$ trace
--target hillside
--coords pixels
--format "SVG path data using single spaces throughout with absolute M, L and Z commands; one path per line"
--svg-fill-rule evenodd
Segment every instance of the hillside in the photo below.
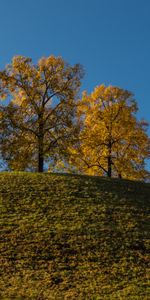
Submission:
M 0 299 L 34 299 L 38 300 L 56 299 L 91 299 L 95 300 L 102 299 L 125 299 L 129 300 L 140 299 L 149 299 L 148 280 L 148 254 L 149 246 L 148 242 L 149 232 L 148 214 L 150 203 L 150 184 L 120 180 L 112 180 L 104 178 L 83 176 L 47 174 L 15 173 L 0 173 L 0 206 L 1 216 L 0 220 L 1 230 L 1 236 L 0 251 L 1 255 L 0 266 L 1 275 L 0 284 Z

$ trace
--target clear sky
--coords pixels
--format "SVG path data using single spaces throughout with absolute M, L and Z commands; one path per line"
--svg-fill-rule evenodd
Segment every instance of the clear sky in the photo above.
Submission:
M 114 85 L 127 89 L 133 92 L 138 103 L 139 109 L 138 116 L 150 121 L 150 38 L 150 0 L 0 0 L 0 69 L 10 62 L 14 55 L 22 55 L 32 57 L 35 63 L 40 57 L 52 54 L 57 56 L 60 55 L 67 61 L 72 64 L 79 62 L 84 66 L 86 72 L 82 86 L 82 90 L 86 89 L 90 93 L 95 86 L 102 83 Z

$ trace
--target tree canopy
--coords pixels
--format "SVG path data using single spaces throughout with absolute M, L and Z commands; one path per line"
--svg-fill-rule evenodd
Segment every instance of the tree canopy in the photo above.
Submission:
M 96 87 L 92 93 L 88 95 L 86 90 L 79 100 L 79 92 L 81 84 L 81 80 L 84 74 L 83 68 L 79 63 L 72 66 L 67 63 L 60 57 L 51 56 L 41 58 L 36 65 L 33 63 L 31 58 L 27 58 L 22 56 L 15 56 L 10 64 L 2 71 L 0 71 L 0 100 L 6 99 L 7 101 L 0 105 L 0 157 L 7 165 L 10 170 L 31 170 L 40 172 L 44 172 L 44 162 L 53 163 L 61 169 L 70 170 L 87 174 L 133 179 L 145 179 L 149 177 L 149 173 L 145 167 L 145 162 L 150 156 L 150 140 L 147 133 L 148 123 L 144 120 L 139 121 L 136 117 L 137 109 L 137 104 L 132 93 L 126 90 L 117 87 L 101 85 Z
M 1 135 L 1 150 L 3 157 L 7 161 L 10 169 L 21 169 L 32 168 L 42 173 L 44 166 L 44 159 L 47 160 L 53 158 L 57 152 L 63 152 L 66 143 L 71 137 L 75 128 L 74 120 L 75 116 L 75 103 L 81 83 L 81 79 L 83 75 L 83 68 L 78 63 L 72 67 L 68 64 L 60 57 L 49 56 L 48 58 L 42 57 L 35 66 L 30 58 L 19 56 L 15 56 L 11 64 L 7 66 L 5 70 L 0 72 L 1 90 L 1 98 L 10 97 L 9 105 L 1 107 L 1 128 L 3 129 Z
M 132 93 L 117 87 L 100 85 L 89 95 L 85 91 L 78 105 L 78 114 L 82 124 L 78 140 L 70 149 L 70 163 L 74 164 L 78 170 L 86 174 L 99 175 L 106 175 L 109 177 L 116 177 L 132 179 L 139 179 L 148 177 L 148 173 L 145 169 L 145 159 L 150 156 L 150 141 L 146 132 L 148 124 L 144 121 L 138 121 L 135 115 L 137 111 L 137 105 L 133 97 Z

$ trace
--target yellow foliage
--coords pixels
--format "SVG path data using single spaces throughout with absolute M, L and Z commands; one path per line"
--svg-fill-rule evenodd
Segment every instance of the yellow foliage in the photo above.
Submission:
M 22 149 L 22 143 L 25 143 L 24 161 L 27 166 L 28 164 L 29 154 L 26 159 L 26 150 L 33 157 L 33 161 L 37 160 L 38 170 L 43 171 L 44 160 L 55 156 L 56 152 L 64 152 L 65 145 L 72 135 L 73 129 L 73 119 L 75 116 L 75 103 L 81 83 L 80 80 L 82 77 L 82 67 L 79 65 L 71 66 L 64 61 L 61 57 L 56 57 L 52 55 L 46 58 L 42 57 L 35 66 L 31 59 L 21 56 L 16 56 L 12 59 L 12 63 L 6 67 L 4 71 L 0 72 L 0 84 L 2 84 L 2 88 L 0 90 L 0 98 L 4 97 L 6 91 L 11 100 L 10 103 L 5 110 L 5 115 L 3 119 L 3 147 L 3 155 L 9 163 L 11 167 L 11 159 L 13 162 L 13 166 L 18 165 L 18 159 L 20 160 L 22 166 L 22 159 L 18 157 L 16 149 Z M 33 148 L 30 153 L 30 141 L 31 139 Z M 25 138 L 22 140 L 23 134 Z
M 74 157 L 74 163 L 80 171 L 92 175 L 90 174 L 98 175 L 106 174 L 110 177 L 113 176 L 117 176 L 132 179 L 141 179 L 148 175 L 144 168 L 145 164 L 145 159 L 150 156 L 150 141 L 146 132 L 147 123 L 143 122 L 139 122 L 136 118 L 135 114 L 137 110 L 137 106 L 132 94 L 125 90 L 115 87 L 109 86 L 107 87 L 103 84 L 94 89 L 90 96 L 84 91 L 83 96 L 79 102 L 78 109 L 78 116 L 82 119 L 82 123 L 78 145 L 75 149 L 70 150 L 70 155 Z

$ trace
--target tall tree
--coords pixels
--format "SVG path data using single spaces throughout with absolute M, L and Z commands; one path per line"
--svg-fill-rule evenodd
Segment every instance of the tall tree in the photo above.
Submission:
M 0 72 L 1 90 L 1 94 L 3 98 L 7 95 L 11 101 L 6 105 L 1 107 L 1 126 L 2 130 L 1 137 L 1 151 L 5 160 L 7 160 L 9 167 L 15 169 L 25 169 L 29 167 L 33 167 L 37 164 L 37 170 L 43 173 L 44 164 L 44 160 L 48 160 L 55 156 L 56 152 L 64 152 L 67 141 L 71 138 L 74 130 L 75 103 L 81 83 L 81 79 L 83 75 L 83 68 L 78 64 L 71 66 L 65 62 L 61 57 L 50 56 L 39 60 L 37 65 L 34 65 L 31 59 L 21 56 L 15 56 L 10 65 L 8 65 L 4 71 Z
M 137 106 L 132 94 L 132 93 L 117 87 L 100 85 L 89 95 L 85 92 L 83 95 L 82 99 L 78 104 L 78 112 L 80 120 L 82 124 L 80 134 L 76 144 L 72 147 L 70 147 L 70 163 L 76 166 L 77 169 L 84 173 L 106 175 L 110 177 L 114 176 L 132 179 L 141 179 L 149 176 L 147 171 L 145 169 L 145 159 L 150 157 L 150 140 L 146 132 L 148 124 L 144 120 L 139 122 L 136 118 Z

